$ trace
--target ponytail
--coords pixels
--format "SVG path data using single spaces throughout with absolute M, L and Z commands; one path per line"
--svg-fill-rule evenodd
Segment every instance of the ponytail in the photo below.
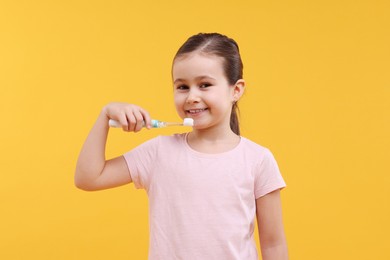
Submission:
M 237 105 L 237 102 L 234 102 L 233 105 L 231 114 L 230 119 L 230 127 L 233 132 L 238 135 L 240 135 L 239 119 L 238 118 L 239 109 Z

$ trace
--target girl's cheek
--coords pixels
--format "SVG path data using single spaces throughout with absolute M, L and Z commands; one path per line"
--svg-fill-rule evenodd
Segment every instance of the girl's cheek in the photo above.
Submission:
M 175 107 L 179 115 L 183 115 L 185 112 L 183 111 L 185 102 L 185 100 L 181 98 L 181 99 L 177 97 L 175 97 L 174 100 Z
M 174 100 L 175 104 L 179 106 L 184 104 L 186 100 L 184 95 L 175 95 Z

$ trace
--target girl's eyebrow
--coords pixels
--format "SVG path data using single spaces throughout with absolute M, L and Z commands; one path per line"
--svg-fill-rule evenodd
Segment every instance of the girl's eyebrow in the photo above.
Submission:
M 200 76 L 199 76 L 194 79 L 197 81 L 207 79 L 216 80 L 216 79 L 210 76 L 205 76 L 207 75 L 203 76 L 204 75 Z M 187 80 L 179 78 L 177 79 L 176 80 L 175 78 L 174 83 L 180 82 L 184 82 Z

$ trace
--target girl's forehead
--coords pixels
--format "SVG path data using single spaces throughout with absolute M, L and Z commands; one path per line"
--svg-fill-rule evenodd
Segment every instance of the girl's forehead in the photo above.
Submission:
M 217 55 L 211 53 L 207 53 L 199 51 L 193 51 L 193 52 L 182 54 L 176 57 L 174 61 L 174 65 L 177 62 L 185 61 L 189 61 L 190 62 L 196 60 L 213 60 L 222 62 L 223 60 L 223 58 Z
M 177 76 L 188 75 L 188 76 L 199 73 L 203 74 L 207 73 L 208 74 L 223 74 L 223 58 L 215 55 L 210 54 L 196 53 L 188 53 L 190 54 L 185 54 L 178 57 L 174 60 L 172 71 L 174 77 Z

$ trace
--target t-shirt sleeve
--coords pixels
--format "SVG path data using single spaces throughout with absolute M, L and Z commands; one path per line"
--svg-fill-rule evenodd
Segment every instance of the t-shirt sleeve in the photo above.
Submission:
M 147 141 L 128 152 L 123 155 L 128 167 L 130 174 L 132 180 L 136 188 L 138 189 L 142 188 L 148 190 L 150 182 L 151 174 L 153 168 L 155 164 L 152 162 L 155 162 L 158 148 L 159 138 L 157 137 Z
M 267 148 L 261 160 L 259 162 L 255 170 L 255 199 L 259 198 L 273 191 L 286 187 L 285 182 L 281 174 L 277 163 L 272 153 Z

